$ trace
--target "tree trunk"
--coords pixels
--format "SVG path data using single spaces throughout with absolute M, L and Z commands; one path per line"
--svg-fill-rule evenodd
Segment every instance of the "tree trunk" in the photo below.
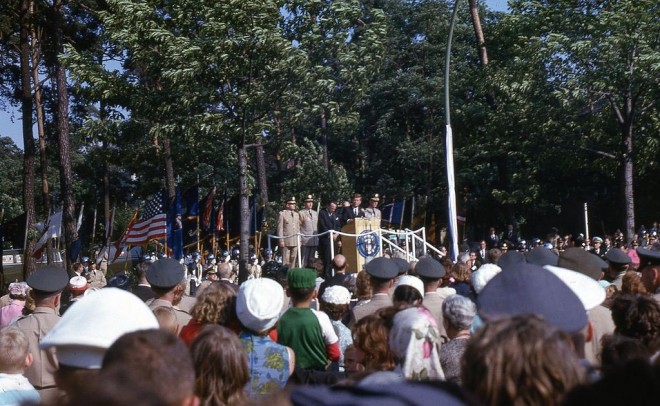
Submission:
M 626 243 L 630 242 L 635 232 L 634 192 L 633 183 L 633 134 L 632 111 L 632 104 L 631 99 L 628 99 L 626 109 L 627 117 L 623 127 L 623 146 L 624 150 L 623 159 L 623 193 L 625 212 L 625 221 Z
M 323 152 L 323 161 L 324 169 L 327 173 L 329 170 L 329 162 L 328 149 L 327 126 L 327 120 L 325 112 L 325 109 L 322 109 L 321 114 L 321 133 Z
M 249 227 L 250 223 L 249 194 L 247 179 L 248 175 L 246 151 L 245 146 L 241 146 L 238 151 L 239 174 L 240 212 L 240 246 L 239 269 L 239 284 L 247 280 L 248 273 L 247 269 L 247 265 L 249 254 L 249 245 L 250 231 Z
M 265 208 L 268 204 L 269 200 L 268 193 L 268 189 L 266 173 L 265 160 L 264 150 L 263 145 L 256 145 L 256 161 L 258 176 L 258 183 L 260 191 L 261 196 L 261 200 L 260 204 Z
M 169 199 L 168 201 L 174 199 L 176 192 L 176 186 L 171 148 L 171 142 L 169 138 L 165 137 L 163 141 L 163 151 L 165 160 L 166 176 L 166 187 Z
M 35 146 L 32 128 L 32 110 L 33 112 L 30 60 L 29 28 L 30 14 L 30 0 L 21 0 L 21 24 L 19 41 L 20 53 L 21 87 L 22 128 L 24 145 L 23 204 L 27 217 L 28 231 L 32 228 L 35 223 L 34 181 L 35 175 L 34 163 L 35 157 Z M 32 256 L 36 243 L 35 238 L 28 238 L 24 248 L 23 273 L 24 279 L 35 270 L 35 260 Z
M 104 210 L 105 232 L 104 246 L 109 247 L 113 226 L 112 222 L 110 194 L 109 166 L 108 159 L 108 150 L 107 141 L 103 141 L 103 148 L 104 153 L 103 162 L 103 171 L 102 175 L 103 181 L 103 192 Z
M 34 106 L 36 114 L 38 134 L 41 175 L 41 191 L 44 208 L 42 212 L 42 217 L 47 218 L 51 213 L 49 189 L 49 184 L 47 175 L 48 169 L 48 159 L 46 151 L 45 118 L 44 118 L 42 98 L 42 89 L 39 77 L 40 50 L 39 45 L 38 35 L 33 24 L 31 26 L 31 60 L 32 78 L 34 89 Z M 47 260 L 51 264 L 53 257 L 53 249 L 51 244 L 47 244 L 46 248 Z M 34 13 L 34 3 L 30 0 L 30 14 Z
M 481 65 L 485 66 L 489 64 L 487 49 L 485 43 L 485 39 L 482 27 L 481 26 L 479 12 L 476 0 L 469 0 L 470 13 L 475 34 Z
M 75 214 L 75 203 L 73 194 L 69 136 L 68 109 L 68 93 L 65 68 L 58 59 L 56 64 L 57 102 L 57 122 L 60 170 L 60 179 L 62 199 L 62 219 L 64 230 L 65 252 L 65 269 L 71 269 L 72 260 L 69 255 L 72 253 L 72 244 L 78 239 Z M 64 23 L 63 8 L 63 0 L 57 0 L 55 3 L 55 13 L 57 21 L 55 25 L 55 49 L 62 51 L 63 39 L 63 27 Z

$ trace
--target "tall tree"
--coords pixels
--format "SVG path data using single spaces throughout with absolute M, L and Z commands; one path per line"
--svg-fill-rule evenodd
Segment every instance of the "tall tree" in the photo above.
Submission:
M 343 1 L 324 1 L 293 0 L 283 2 L 283 27 L 286 38 L 293 42 L 306 53 L 310 64 L 310 68 L 301 94 L 303 102 L 301 107 L 308 121 L 316 124 L 311 130 L 323 147 L 323 162 L 325 170 L 329 172 L 328 137 L 336 137 L 342 134 L 353 133 L 357 126 L 358 118 L 357 110 L 367 90 L 369 81 L 380 67 L 384 50 L 384 41 L 386 33 L 385 17 L 382 10 L 362 1 L 355 0 Z M 291 122 L 294 127 L 302 127 L 303 122 L 298 119 Z
M 656 136 L 654 129 L 658 122 L 657 99 L 660 80 L 660 27 L 657 23 L 658 9 L 657 2 L 648 0 L 636 1 L 585 1 L 578 5 L 567 0 L 541 1 L 543 2 L 518 0 L 510 3 L 512 11 L 511 19 L 519 28 L 524 25 L 523 40 L 528 50 L 533 49 L 547 72 L 547 79 L 564 108 L 566 116 L 597 123 L 603 126 L 584 136 L 585 146 L 606 145 L 616 157 L 620 182 L 621 216 L 627 238 L 631 239 L 635 228 L 635 206 L 634 173 L 645 169 L 644 154 L 640 147 Z M 603 139 L 602 135 L 608 134 L 612 123 L 619 127 L 619 135 L 611 140 Z M 599 118 L 604 114 L 610 114 L 609 123 Z M 578 124 L 582 129 L 590 127 Z
M 21 89 L 21 105 L 24 153 L 23 205 L 27 215 L 27 223 L 29 227 L 35 224 L 35 203 L 34 190 L 35 168 L 35 146 L 32 127 L 33 113 L 33 104 L 30 59 L 31 61 L 30 41 L 31 13 L 30 0 L 22 0 L 20 6 L 20 40 L 19 44 L 20 54 Z M 28 238 L 24 254 L 24 278 L 35 270 L 35 261 L 32 255 L 36 242 L 35 238 Z

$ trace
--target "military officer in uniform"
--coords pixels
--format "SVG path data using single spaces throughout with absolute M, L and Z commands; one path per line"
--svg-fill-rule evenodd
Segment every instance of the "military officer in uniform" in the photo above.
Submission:
M 318 212 L 313 209 L 314 200 L 312 195 L 308 195 L 304 202 L 304 210 L 299 211 L 300 221 L 300 231 L 303 236 L 301 236 L 302 266 L 308 266 L 310 261 L 315 258 L 318 245 L 318 236 L 309 236 L 318 233 Z
M 158 307 L 165 307 L 174 309 L 179 329 L 183 328 L 191 320 L 192 316 L 174 305 L 175 302 L 179 302 L 185 290 L 185 269 L 177 260 L 170 258 L 163 258 L 150 265 L 147 271 L 147 279 L 155 295 L 154 299 L 150 299 L 146 303 L 152 310 Z
M 66 287 L 69 281 L 68 274 L 64 269 L 53 266 L 48 266 L 37 270 L 28 276 L 27 283 L 32 289 L 31 293 L 35 301 L 36 307 L 31 315 L 24 316 L 15 321 L 13 325 L 23 331 L 28 338 L 29 350 L 35 359 L 32 365 L 25 370 L 24 374 L 32 385 L 36 388 L 40 395 L 43 404 L 55 404 L 60 394 L 56 386 L 55 375 L 57 368 L 57 360 L 54 350 L 40 350 L 39 343 L 56 324 L 60 319 L 57 309 L 60 304 L 62 290 Z
M 284 238 L 280 239 L 278 243 L 282 250 L 282 263 L 290 267 L 297 267 L 296 261 L 298 252 L 298 239 L 296 234 L 300 233 L 300 217 L 296 211 L 296 204 L 295 197 L 292 197 L 286 201 L 285 210 L 280 211 L 278 218 L 277 235 Z
M 101 288 L 106 287 L 107 283 L 105 275 L 101 270 L 97 269 L 97 264 L 92 261 L 89 266 L 88 273 L 88 277 L 90 284 L 90 288 Z
M 398 276 L 399 268 L 393 260 L 383 257 L 379 257 L 372 260 L 365 265 L 365 270 L 369 275 L 372 288 L 372 297 L 370 301 L 364 304 L 354 307 L 351 312 L 350 317 L 349 327 L 353 326 L 361 319 L 383 308 L 391 306 L 393 303 L 389 293 L 390 288 L 394 285 L 394 279 Z
M 441 281 L 445 274 L 445 270 L 441 263 L 429 256 L 423 256 L 417 263 L 415 267 L 415 271 L 424 284 L 424 288 L 425 292 L 423 301 L 423 305 L 433 314 L 437 322 L 438 331 L 443 338 L 447 336 L 443 322 L 443 318 L 442 307 L 444 299 L 437 291 Z
M 605 258 L 609 266 L 607 272 L 606 279 L 610 280 L 612 284 L 616 286 L 619 291 L 622 289 L 622 283 L 623 277 L 628 270 L 632 261 L 628 255 L 620 249 L 615 248 L 610 250 L 605 254 Z
M 653 294 L 654 299 L 660 303 L 660 243 L 655 243 L 645 248 L 639 247 L 637 248 L 637 252 L 640 258 L 641 281 L 648 292 Z
M 380 199 L 378 194 L 374 194 L 369 200 L 369 206 L 368 208 L 364 210 L 365 216 L 367 218 L 376 218 L 381 221 L 381 212 L 377 207 L 379 203 Z

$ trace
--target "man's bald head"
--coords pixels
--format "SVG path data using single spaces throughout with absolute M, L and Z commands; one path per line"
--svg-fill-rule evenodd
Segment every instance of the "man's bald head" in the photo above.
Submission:
M 233 270 L 231 264 L 227 263 L 220 263 L 218 266 L 217 270 L 217 274 L 219 278 L 224 279 L 229 279 Z
M 336 254 L 332 261 L 332 266 L 336 273 L 337 272 L 344 272 L 346 269 L 347 265 L 346 261 L 346 257 L 340 254 Z

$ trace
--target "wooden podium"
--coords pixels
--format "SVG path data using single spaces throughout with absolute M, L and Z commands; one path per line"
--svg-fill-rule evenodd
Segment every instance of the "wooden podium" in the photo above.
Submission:
M 342 253 L 346 258 L 349 268 L 349 272 L 358 272 L 362 270 L 364 265 L 374 257 L 378 257 L 382 255 L 382 244 L 378 233 L 368 233 L 371 231 L 378 232 L 380 225 L 380 220 L 376 218 L 356 218 L 348 223 L 340 230 L 344 233 L 357 235 L 357 237 L 342 236 Z

